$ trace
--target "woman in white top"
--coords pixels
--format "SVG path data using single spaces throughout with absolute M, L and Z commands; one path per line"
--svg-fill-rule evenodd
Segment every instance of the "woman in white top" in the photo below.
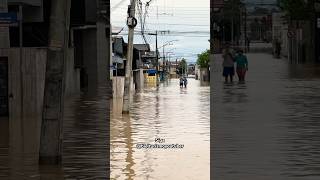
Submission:
M 228 82 L 228 77 L 230 78 L 230 82 L 234 81 L 233 80 L 233 77 L 235 73 L 234 66 L 234 57 L 232 52 L 229 46 L 227 45 L 225 49 L 223 51 L 223 56 L 222 54 L 223 60 L 223 75 L 225 78 L 225 82 Z

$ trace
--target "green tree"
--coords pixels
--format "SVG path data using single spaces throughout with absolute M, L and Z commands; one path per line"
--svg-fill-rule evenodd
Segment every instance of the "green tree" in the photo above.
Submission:
M 210 63 L 209 58 L 210 50 L 205 50 L 207 51 L 204 51 L 200 54 L 198 54 L 197 65 L 199 65 L 200 68 L 208 68 L 209 66 L 209 61 Z
M 305 0 L 280 0 L 280 7 L 285 11 L 287 16 L 294 20 L 304 20 L 309 19 L 310 15 L 309 11 L 310 13 L 311 8 Z
M 242 0 L 228 0 L 224 2 L 224 6 L 222 10 L 221 11 L 221 20 L 222 24 L 220 25 L 224 26 L 224 32 L 230 32 L 223 35 L 224 40 L 238 40 L 240 37 L 240 30 L 241 32 L 240 25 L 242 14 L 243 9 L 244 11 L 244 4 L 240 1 Z M 232 42 L 237 42 L 238 44 L 238 41 L 234 41 Z
M 239 22 L 238 20 L 241 15 L 241 8 L 245 5 L 239 0 L 227 0 L 224 5 L 223 12 L 224 18 L 230 21 L 233 19 L 235 20 L 233 21 Z
M 179 62 L 178 71 L 179 69 L 179 74 L 185 74 L 187 71 L 187 64 L 186 59 L 182 58 L 183 59 Z

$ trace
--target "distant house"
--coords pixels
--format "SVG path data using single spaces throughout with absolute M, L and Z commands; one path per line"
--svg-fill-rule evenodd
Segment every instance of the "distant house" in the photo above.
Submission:
M 175 60 L 177 61 L 170 61 L 168 62 L 169 68 L 170 79 L 171 78 L 178 78 L 178 70 L 180 62 L 181 61 Z
M 146 69 L 156 69 L 157 62 L 156 61 L 156 52 L 154 51 L 150 51 L 148 52 L 144 55 L 142 55 L 142 56 L 141 59 L 142 57 L 143 68 Z
M 125 76 L 126 54 L 127 52 L 127 44 L 124 42 L 123 37 L 113 37 L 112 40 L 112 56 L 113 76 Z
M 134 44 L 133 49 L 134 47 L 133 54 L 133 70 L 143 68 L 145 61 L 146 63 L 146 58 L 147 56 L 150 52 L 150 45 L 148 44 Z
M 188 75 L 195 75 L 195 64 L 188 64 Z

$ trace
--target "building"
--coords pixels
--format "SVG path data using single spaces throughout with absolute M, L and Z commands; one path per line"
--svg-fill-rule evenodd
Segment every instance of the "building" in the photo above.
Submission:
M 123 37 L 119 37 L 117 36 L 112 38 L 112 53 L 113 51 L 112 59 L 113 71 L 112 76 L 125 76 L 125 69 L 127 49 L 127 43 L 124 42 Z
M 177 61 L 168 61 L 169 77 L 172 78 L 178 78 L 179 76 L 179 67 L 180 61 L 176 60 Z
M 222 16 L 224 4 L 224 0 L 210 0 L 210 34 L 211 38 L 210 43 L 210 48 L 211 52 L 218 53 L 220 53 L 222 48 L 223 40 L 224 42 L 225 28 L 224 23 L 223 23 L 221 18 Z
M 273 41 L 278 40 L 280 41 L 281 45 L 281 55 L 285 57 L 288 57 L 288 48 L 289 44 L 288 37 L 288 25 L 286 19 L 283 17 L 285 17 L 285 13 L 281 12 L 282 13 L 273 13 L 272 16 L 272 23 L 273 21 L 272 28 L 272 37 Z
M 315 22 L 316 20 L 315 25 L 315 39 L 314 37 L 315 43 L 315 48 L 314 50 L 315 54 L 315 58 L 316 62 L 320 62 L 320 2 L 318 1 L 314 3 L 315 11 Z
M 197 65 L 190 63 L 192 64 L 188 64 L 188 71 L 187 69 L 188 73 L 186 74 L 191 75 L 195 75 L 195 66 Z
M 85 89 L 90 92 L 94 92 L 100 84 L 106 84 L 107 77 L 109 76 L 109 65 L 112 63 L 108 61 L 111 59 L 111 31 L 110 20 L 105 17 L 108 14 L 106 9 L 110 8 L 107 0 L 97 0 L 96 3 L 92 3 L 92 0 L 72 0 L 71 17 L 71 32 L 74 49 L 75 62 L 76 66 L 81 69 L 81 85 L 82 89 Z
M 98 0 L 94 2 L 90 0 L 71 0 L 69 4 L 54 4 L 59 1 L 33 0 L 8 0 L 6 4 L 1 4 L 5 8 L 0 8 L 10 12 L 4 16 L 10 15 L 14 23 L 1 25 L 6 27 L 1 29 L 0 36 L 0 80 L 1 84 L 0 93 L 0 142 L 1 146 L 6 146 L 12 148 L 24 146 L 24 150 L 29 153 L 39 153 L 39 148 L 44 157 L 51 157 L 58 161 L 60 154 L 49 154 L 60 152 L 55 150 L 61 147 L 57 128 L 61 127 L 63 100 L 71 95 L 80 93 L 80 87 L 89 93 L 96 93 L 99 86 L 108 86 L 108 76 L 111 45 L 110 40 L 111 35 L 109 22 L 110 12 L 109 0 Z M 41 140 L 48 145 L 46 149 L 40 148 L 40 142 L 36 142 L 35 146 L 28 146 L 25 142 L 34 142 L 34 139 Z M 40 132 L 41 127 L 46 127 L 48 120 L 51 128 L 47 128 L 46 131 Z M 17 18 L 20 14 L 22 21 L 20 27 Z M 39 139 L 41 132 L 46 134 Z M 59 5 L 59 9 L 54 7 Z

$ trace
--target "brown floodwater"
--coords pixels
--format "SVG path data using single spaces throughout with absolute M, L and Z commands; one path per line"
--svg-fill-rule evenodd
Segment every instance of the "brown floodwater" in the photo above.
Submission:
M 271 55 L 265 54 L 248 54 L 249 64 L 249 70 L 247 76 L 246 83 L 242 84 L 236 82 L 225 84 L 222 77 L 221 58 L 219 55 L 215 57 L 213 100 L 213 135 L 211 139 L 213 142 L 213 170 L 212 179 L 221 180 L 246 180 L 251 179 L 268 180 L 272 179 L 283 180 L 316 180 L 320 179 L 320 85 L 320 69 L 319 65 L 311 64 L 302 64 L 296 65 L 290 64 L 286 59 L 273 59 Z
M 8 148 L 0 148 L 0 180 L 53 180 L 76 179 L 86 180 L 89 179 L 93 180 L 100 179 L 109 179 L 108 171 L 109 158 L 108 160 L 109 146 L 108 139 L 110 138 L 109 133 L 109 122 L 110 112 L 108 99 L 110 98 L 106 89 L 102 89 L 100 93 L 93 95 L 83 94 L 77 97 L 68 97 L 65 106 L 63 136 L 63 149 L 62 164 L 58 166 L 51 165 L 38 165 L 39 157 L 39 153 L 35 150 L 30 152 L 29 149 L 36 149 L 39 145 L 39 141 L 35 139 L 22 143 L 23 140 L 17 138 L 15 143 L 22 145 Z M 34 129 L 34 131 L 39 131 L 39 129 Z
M 111 166 L 111 179 L 124 180 L 141 180 L 145 179 L 164 180 L 164 179 L 173 180 L 183 179 L 188 180 L 206 180 L 210 179 L 210 126 L 209 113 L 210 103 L 209 99 L 210 89 L 208 86 L 201 86 L 199 81 L 189 78 L 187 88 L 179 88 L 178 79 L 172 79 L 160 84 L 159 88 L 153 87 L 148 87 L 142 92 L 136 94 L 133 99 L 130 115 L 122 115 L 114 107 L 111 122 L 111 150 L 110 154 Z M 177 144 L 184 145 L 183 148 L 169 149 L 138 149 L 136 144 L 145 143 L 155 144 L 155 138 L 160 138 L 166 141 L 158 144 Z M 115 100 L 114 105 L 120 104 Z
M 77 97 L 68 97 L 65 106 L 63 153 L 61 166 L 52 166 L 38 165 L 38 155 L 37 151 L 28 152 L 28 149 L 36 149 L 40 142 L 36 139 L 22 143 L 22 140 L 18 140 L 22 146 L 14 148 L 0 148 L 0 180 L 18 180 L 22 179 L 33 180 L 89 179 L 93 180 L 102 179 L 110 179 L 108 175 L 109 154 L 111 159 L 111 179 L 181 179 L 209 179 L 209 146 L 210 140 L 209 117 L 209 86 L 200 86 L 200 82 L 190 78 L 188 88 L 180 88 L 176 79 L 161 84 L 159 88 L 149 87 L 134 96 L 130 115 L 124 115 L 117 111 L 122 102 L 115 101 L 112 113 L 112 119 L 109 126 L 108 116 L 110 112 L 107 91 L 96 95 L 89 96 L 84 94 Z M 177 144 L 184 148 L 166 149 L 137 149 L 137 143 L 154 143 L 155 138 L 165 139 L 165 144 Z M 111 142 L 110 153 L 108 138 Z M 111 138 L 109 134 L 109 127 L 111 131 Z

